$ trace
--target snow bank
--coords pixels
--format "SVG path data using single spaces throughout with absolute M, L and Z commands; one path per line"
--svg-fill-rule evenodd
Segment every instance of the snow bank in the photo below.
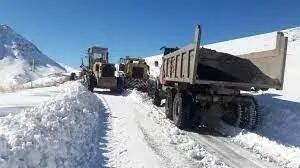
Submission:
M 67 76 L 60 74 L 55 74 L 45 77 L 39 78 L 31 82 L 26 83 L 20 86 L 23 88 L 31 88 L 44 87 L 55 86 L 59 84 L 61 84 L 69 80 L 69 76 Z
M 51 74 L 51 75 L 39 78 L 30 82 L 24 83 L 25 84 L 8 85 L 0 86 L 0 92 L 14 92 L 17 90 L 27 89 L 34 88 L 44 87 L 57 86 L 65 82 L 69 81 L 69 75 L 61 74 L 62 73 L 57 73 L 55 74 Z
M 159 54 L 159 55 L 150 56 L 145 58 L 145 60 L 147 64 L 148 66 L 149 64 L 150 70 L 150 76 L 155 78 L 155 77 L 159 76 L 160 71 L 160 67 L 162 63 L 162 58 L 163 54 Z M 155 66 L 155 62 L 159 63 L 158 64 L 158 66 Z
M 97 145 L 98 130 L 101 119 L 101 110 L 103 110 L 103 106 L 97 97 L 80 84 L 76 82 L 68 82 L 60 87 L 62 93 L 35 107 L 16 114 L 0 118 L 0 167 L 95 167 L 100 159 Z
M 241 133 L 231 139 L 233 142 L 237 143 L 243 147 L 257 154 L 262 159 L 270 161 L 270 162 L 274 162 L 281 167 L 299 168 L 300 166 L 300 148 L 292 146 L 288 147 L 278 143 L 274 141 L 272 141 L 265 137 L 254 133 L 246 132 L 248 133 Z
M 137 103 L 145 106 L 145 108 L 149 108 L 149 114 L 148 114 L 153 120 L 154 121 L 161 126 L 159 131 L 163 133 L 164 136 L 168 139 L 170 144 L 175 145 L 176 148 L 184 153 L 188 158 L 196 160 L 197 163 L 202 167 L 228 167 L 224 162 L 218 159 L 218 158 L 207 151 L 193 140 L 183 131 L 179 129 L 169 120 L 166 117 L 156 106 L 154 106 L 147 95 L 136 91 L 135 89 L 130 95 L 132 99 L 133 99 L 138 102 Z
M 273 140 L 271 140 L 267 137 L 260 134 L 250 132 L 243 130 L 239 128 L 233 127 L 221 122 L 216 129 L 224 134 L 228 136 L 229 140 L 230 141 L 237 144 L 246 149 L 256 154 L 260 159 L 272 162 L 281 167 L 292 168 L 300 168 L 300 148 L 295 146 L 290 146 L 284 145 Z

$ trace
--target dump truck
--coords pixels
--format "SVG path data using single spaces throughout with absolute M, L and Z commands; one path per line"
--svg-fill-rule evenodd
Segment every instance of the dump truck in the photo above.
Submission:
M 282 32 L 277 32 L 276 44 L 276 48 L 271 50 L 257 52 L 241 55 L 232 55 L 228 53 L 224 53 L 206 48 L 200 46 L 201 32 L 201 27 L 197 24 L 193 43 L 181 48 L 167 48 L 162 58 L 162 63 L 155 90 L 156 90 L 154 99 L 156 104 L 160 104 L 160 100 L 165 98 L 165 111 L 166 117 L 174 121 L 175 125 L 180 129 L 184 129 L 202 125 L 212 126 L 221 120 L 230 125 L 250 130 L 256 129 L 260 122 L 260 113 L 258 104 L 254 97 L 249 94 L 243 94 L 242 91 L 251 91 L 266 90 L 270 88 L 279 89 L 283 88 L 284 77 L 287 47 L 287 39 Z
M 144 59 L 140 58 L 136 58 L 127 56 L 124 58 L 120 58 L 119 69 L 119 71 L 123 72 L 123 74 L 125 78 L 125 87 L 128 88 L 135 88 L 139 90 L 145 91 L 148 89 L 149 71 L 149 67 L 146 63 Z
M 124 87 L 124 78 L 121 76 L 119 76 L 117 71 L 116 70 L 115 64 L 112 64 L 108 62 L 108 48 L 98 47 L 99 46 L 94 46 L 89 48 L 88 47 L 87 54 L 88 62 L 88 66 L 84 66 L 83 63 L 81 67 L 82 69 L 82 75 L 85 83 L 90 91 L 93 91 L 94 89 L 95 88 L 110 89 L 111 91 L 120 93 L 123 91 Z

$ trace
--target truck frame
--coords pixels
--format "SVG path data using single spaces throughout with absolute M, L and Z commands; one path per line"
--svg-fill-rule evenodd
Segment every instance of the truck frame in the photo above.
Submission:
M 210 126 L 216 124 L 220 119 L 231 125 L 251 130 L 255 129 L 260 124 L 260 114 L 258 104 L 253 96 L 241 94 L 241 91 L 264 90 L 271 88 L 282 89 L 283 87 L 287 47 L 287 39 L 282 32 L 277 32 L 276 48 L 272 50 L 258 52 L 241 55 L 232 55 L 227 53 L 223 53 L 200 47 L 201 32 L 201 26 L 197 24 L 193 43 L 179 49 L 169 49 L 170 52 L 166 52 L 162 58 L 162 65 L 156 88 L 156 96 L 154 99 L 157 105 L 161 99 L 166 98 L 165 109 L 166 117 L 173 120 L 176 126 L 182 129 L 203 124 Z

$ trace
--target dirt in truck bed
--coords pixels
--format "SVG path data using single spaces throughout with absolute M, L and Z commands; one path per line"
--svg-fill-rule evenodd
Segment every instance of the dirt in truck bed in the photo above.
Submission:
M 277 79 L 273 79 L 265 74 L 255 65 L 249 60 L 237 57 L 233 55 L 227 53 L 217 52 L 217 51 L 205 48 L 200 48 L 200 58 L 198 67 L 197 72 L 199 79 L 204 80 L 220 81 L 233 82 L 256 83 L 254 84 L 268 84 L 272 85 L 280 83 Z

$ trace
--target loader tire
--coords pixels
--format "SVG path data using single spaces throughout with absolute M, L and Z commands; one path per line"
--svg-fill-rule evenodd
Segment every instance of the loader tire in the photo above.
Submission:
M 174 100 L 173 91 L 169 89 L 166 91 L 166 95 L 165 110 L 165 114 L 168 119 L 172 120 L 173 118 L 173 98 Z
M 124 88 L 124 80 L 120 78 L 118 78 L 117 81 L 117 87 L 116 91 L 119 95 L 120 94 L 123 92 Z
M 92 92 L 94 91 L 95 86 L 96 82 L 96 78 L 92 75 L 88 75 L 88 80 L 87 78 L 88 82 L 88 90 Z
M 180 129 L 186 129 L 191 128 L 193 124 L 192 117 L 192 112 L 193 100 L 191 95 L 188 95 L 183 92 L 177 92 L 174 99 L 173 106 L 173 116 L 174 124 Z
M 154 92 L 153 103 L 154 105 L 159 107 L 160 105 L 161 107 L 161 98 L 158 92 L 160 91 L 156 90 Z

